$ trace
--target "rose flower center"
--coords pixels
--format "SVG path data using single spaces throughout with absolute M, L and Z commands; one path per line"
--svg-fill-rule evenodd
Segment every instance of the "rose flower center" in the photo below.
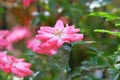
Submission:
M 52 33 L 55 35 L 60 36 L 64 34 L 61 30 L 57 29 Z

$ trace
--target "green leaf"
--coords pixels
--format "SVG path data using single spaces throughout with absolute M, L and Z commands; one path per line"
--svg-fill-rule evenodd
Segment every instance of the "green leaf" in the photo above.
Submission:
M 114 68 L 109 68 L 108 71 L 109 74 L 114 74 L 118 72 L 118 69 Z
M 109 21 L 119 19 L 119 17 L 115 15 L 104 12 L 92 12 L 94 13 L 90 13 L 89 16 L 97 16 L 101 17 L 106 18 L 106 21 Z
M 35 73 L 34 76 L 33 80 L 41 80 L 39 79 L 43 76 L 43 72 L 39 72 L 39 71 Z
M 116 69 L 120 69 L 120 64 L 114 64 L 114 66 Z
M 119 78 L 119 76 L 120 74 L 118 73 L 114 74 L 112 74 L 109 79 L 110 80 L 118 80 Z
M 97 29 L 93 31 L 98 32 L 107 33 L 113 35 L 120 37 L 120 32 L 115 32 L 107 30 L 103 30 Z
M 115 26 L 120 26 L 120 20 L 118 20 L 115 22 Z
M 82 41 L 78 42 L 74 42 L 73 41 L 72 46 L 79 44 L 86 44 L 95 43 L 97 41 Z
M 109 67 L 108 72 L 110 76 L 109 75 L 109 80 L 118 80 L 120 73 L 119 74 L 119 69 L 114 68 L 110 68 Z

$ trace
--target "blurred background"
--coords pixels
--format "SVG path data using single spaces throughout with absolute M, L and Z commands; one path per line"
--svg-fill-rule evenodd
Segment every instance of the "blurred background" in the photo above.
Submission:
M 80 66 L 84 66 L 82 74 L 80 71 L 82 70 L 77 70 L 83 75 L 72 80 L 104 80 L 102 79 L 108 80 L 107 73 L 105 72 L 107 66 L 108 66 L 106 62 L 103 58 L 113 54 L 119 47 L 120 39 L 117 37 L 103 33 L 95 33 L 94 30 L 97 29 L 105 29 L 113 31 L 119 31 L 119 27 L 115 27 L 114 22 L 115 21 L 110 21 L 106 22 L 104 18 L 87 16 L 92 12 L 105 12 L 119 16 L 120 16 L 120 0 L 36 0 L 29 5 L 31 6 L 25 7 L 22 5 L 21 0 L 0 0 L 0 29 L 3 30 L 11 30 L 14 26 L 18 25 L 25 26 L 31 30 L 32 36 L 35 36 L 36 32 L 39 28 L 41 26 L 54 26 L 55 22 L 59 19 L 63 19 L 64 23 L 68 23 L 72 26 L 74 24 L 76 28 L 80 28 L 81 32 L 80 33 L 84 34 L 84 38 L 82 43 L 76 44 L 75 44 L 72 49 L 72 66 L 73 70 L 75 70 Z M 57 78 L 55 78 L 57 74 L 52 73 L 49 72 L 49 68 L 46 68 L 48 65 L 45 60 L 37 60 L 36 59 L 37 63 L 33 65 L 32 69 L 37 72 L 37 71 L 42 69 L 43 71 L 40 72 L 38 77 L 42 77 L 41 76 L 46 74 L 49 75 L 45 78 L 39 79 L 37 80 L 61 80 Z M 25 41 L 22 41 L 15 44 L 14 45 L 16 49 L 16 52 L 28 53 L 33 55 L 32 52 L 25 48 L 24 47 L 25 44 L 20 44 L 24 42 Z M 103 75 L 104 71 L 105 73 L 106 74 L 99 78 L 94 75 L 90 76 L 91 70 L 96 74 L 95 72 L 99 70 Z M 32 56 L 26 57 L 28 56 L 22 55 L 20 56 L 27 58 L 27 61 L 34 63 L 35 62 L 30 61 Z M 101 57 L 95 57 L 99 54 L 105 54 Z M 36 68 L 35 66 L 37 66 L 40 65 L 41 69 Z M 47 69 L 49 73 L 42 73 Z M 85 62 L 87 60 L 94 63 L 89 63 Z M 91 41 L 91 43 L 88 43 L 84 42 L 85 41 Z M 93 66 L 94 64 L 94 67 L 88 68 L 86 67 L 89 66 Z M 47 58 L 43 56 L 39 59 Z M 51 64 L 52 69 L 56 69 Z M 36 55 L 34 55 L 34 58 L 36 58 Z M 54 74 L 54 78 L 53 79 L 53 74 Z M 89 70 L 84 69 L 86 68 Z M 93 57 L 95 58 L 90 58 Z M 38 79 L 33 79 L 36 80 Z

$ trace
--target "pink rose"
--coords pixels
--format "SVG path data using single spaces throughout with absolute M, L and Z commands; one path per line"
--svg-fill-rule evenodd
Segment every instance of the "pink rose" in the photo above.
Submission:
M 11 73 L 10 72 L 18 76 L 19 77 L 23 77 L 31 75 L 33 72 L 29 69 L 31 65 L 30 63 L 24 62 L 24 59 L 18 59 L 13 56 L 8 55 L 3 52 L 0 52 L 0 69 L 5 72 L 7 73 Z
M 24 39 L 28 38 L 30 36 L 30 32 L 28 28 L 21 26 L 17 26 L 13 28 L 11 32 L 8 36 L 7 39 L 11 42 L 17 42 Z
M 44 26 L 40 27 L 40 30 L 38 30 L 38 34 L 36 36 L 37 39 L 40 40 L 41 40 L 41 44 L 39 46 L 40 49 L 38 50 L 41 54 L 45 53 L 52 54 L 56 54 L 56 53 L 58 49 L 59 48 L 65 43 L 69 43 L 73 42 L 80 41 L 83 39 L 83 34 L 78 34 L 79 31 L 80 33 L 80 29 L 75 29 L 74 26 L 75 25 L 69 26 L 67 23 L 65 28 L 64 25 L 62 21 L 60 20 L 58 20 L 55 25 L 54 27 L 48 27 Z

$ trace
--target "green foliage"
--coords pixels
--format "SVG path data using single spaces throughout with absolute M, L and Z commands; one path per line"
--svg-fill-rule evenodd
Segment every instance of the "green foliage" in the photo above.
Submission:
M 0 7 L 0 13 L 3 13 L 4 11 L 2 7 Z
M 0 21 L 2 16 L 3 15 L 1 15 L 4 11 L 2 7 L 0 7 Z
M 97 16 L 102 17 L 107 19 L 104 20 L 109 21 L 119 19 L 119 17 L 115 15 L 104 12 L 93 12 L 88 15 L 90 16 Z
M 120 26 L 120 19 L 116 21 L 115 22 L 115 26 Z
M 108 69 L 109 76 L 109 80 L 119 80 L 120 76 L 120 71 L 119 73 L 120 69 L 120 62 L 119 64 L 120 58 L 119 59 L 120 55 L 120 51 L 116 51 L 113 55 L 109 56 L 113 59 L 113 63 L 111 67 L 109 68 Z
M 107 56 L 108 57 L 102 56 L 102 60 L 104 60 L 101 62 L 106 62 L 106 60 L 107 60 L 107 64 L 109 65 L 106 66 L 108 74 L 108 79 L 111 80 L 119 80 L 120 76 L 120 71 L 119 73 L 120 69 L 120 62 L 119 64 L 120 60 L 120 51 L 119 50 L 115 52 L 114 53 L 114 54 Z M 120 18 L 114 15 L 103 12 L 95 12 L 88 14 L 91 16 L 99 16 L 104 18 L 105 17 L 107 22 L 108 21 L 117 20 L 114 22 L 115 26 L 119 26 L 120 23 L 119 22 L 120 20 L 118 19 Z M 94 32 L 98 32 L 105 33 L 119 37 L 120 37 L 120 32 L 118 31 L 103 30 L 99 29 L 95 29 Z M 95 60 L 93 60 L 99 62 L 100 60 L 100 59 L 98 56 L 97 59 L 99 59 L 99 61 Z M 110 61 L 111 61 L 113 62 L 111 63 Z M 102 66 L 99 67 L 102 68 Z M 109 61 L 108 59 L 110 59 Z
M 120 32 L 111 31 L 107 30 L 101 30 L 97 29 L 93 31 L 98 32 L 107 33 L 113 35 L 120 37 Z
M 73 46 L 74 46 L 78 44 L 89 44 L 97 42 L 95 41 L 81 41 L 79 42 L 74 42 L 70 44 Z
M 107 13 L 105 12 L 93 12 L 88 15 L 90 16 L 98 16 L 104 18 L 105 18 L 106 21 L 110 21 L 114 20 L 115 22 L 114 21 L 115 25 L 116 26 L 120 26 L 120 17 L 116 16 L 117 15 Z

